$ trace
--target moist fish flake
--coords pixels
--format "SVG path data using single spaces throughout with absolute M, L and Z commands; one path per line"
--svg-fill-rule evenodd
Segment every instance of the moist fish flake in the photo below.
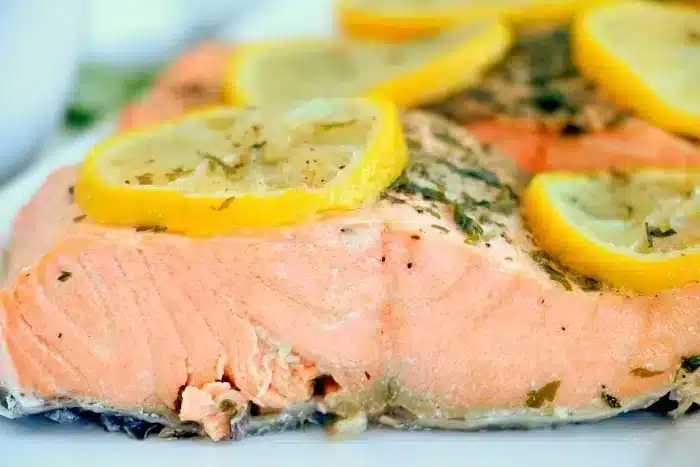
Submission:
M 402 429 L 478 430 L 487 428 L 538 427 L 606 418 L 645 407 L 679 416 L 700 400 L 696 356 L 700 354 L 700 318 L 696 306 L 700 285 L 692 284 L 646 296 L 617 290 L 594 278 L 577 277 L 536 247 L 518 208 L 519 194 L 528 179 L 511 161 L 483 147 L 463 129 L 436 115 L 411 111 L 403 116 L 404 131 L 411 142 L 411 162 L 398 181 L 376 200 L 354 211 L 329 214 L 307 223 L 213 238 L 191 238 L 169 233 L 94 225 L 89 218 L 74 222 L 83 213 L 64 195 L 76 178 L 75 166 L 55 171 L 15 219 L 4 287 L 0 292 L 0 414 L 13 418 L 40 414 L 58 423 L 89 422 L 135 438 L 204 436 L 216 440 L 237 440 L 249 435 L 323 425 L 332 433 L 379 424 Z M 56 280 L 64 270 L 72 275 L 65 281 Z

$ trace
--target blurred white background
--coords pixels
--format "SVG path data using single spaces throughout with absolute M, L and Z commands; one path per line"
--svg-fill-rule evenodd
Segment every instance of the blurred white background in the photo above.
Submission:
M 114 85 L 132 75 L 135 70 L 145 75 L 154 71 L 188 44 L 213 34 L 218 29 L 236 24 L 237 20 L 276 0 L 0 0 L 0 136 L 0 183 L 7 180 L 14 172 L 30 163 L 31 156 L 59 124 L 69 103 L 76 98 L 76 85 L 80 84 L 78 97 L 92 106 L 115 105 L 124 95 L 123 90 L 107 87 L 107 81 Z

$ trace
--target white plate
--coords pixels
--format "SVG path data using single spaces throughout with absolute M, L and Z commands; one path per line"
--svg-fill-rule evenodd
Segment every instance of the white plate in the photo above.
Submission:
M 199 467 L 249 466 L 320 467 L 353 465 L 358 466 L 432 466 L 465 465 L 481 467 L 522 466 L 551 467 L 699 467 L 700 417 L 689 417 L 674 422 L 648 414 L 640 413 L 600 423 L 564 427 L 554 430 L 486 432 L 481 433 L 427 432 L 402 433 L 385 430 L 372 430 L 355 440 L 330 443 L 319 430 L 253 437 L 238 443 L 213 444 L 207 441 L 165 441 L 153 438 L 140 443 L 118 434 L 107 434 L 98 428 L 79 426 L 58 426 L 48 422 L 0 420 L 0 467 L 22 467 L 27 466 L 76 467 L 93 466 L 144 467 L 189 465 Z M 331 25 L 327 0 L 276 1 L 269 10 L 257 13 L 224 32 L 225 37 L 236 39 L 253 39 L 300 34 L 328 34 Z M 89 147 L 111 131 L 111 124 L 104 124 L 75 141 L 55 139 L 44 152 L 40 162 L 0 190 L 0 245 L 18 208 L 31 197 L 48 173 L 56 167 L 80 161 Z

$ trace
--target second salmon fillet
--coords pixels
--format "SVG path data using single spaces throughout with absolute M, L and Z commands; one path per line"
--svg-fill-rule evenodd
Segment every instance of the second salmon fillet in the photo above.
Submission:
M 5 289 L 0 292 L 0 373 L 2 414 L 12 417 L 41 412 L 61 421 L 97 412 L 105 426 L 115 412 L 126 432 L 143 422 L 166 437 L 191 432 L 219 440 L 286 424 L 291 419 L 333 419 L 336 427 L 364 427 L 369 419 L 397 427 L 480 428 L 490 426 L 532 426 L 603 418 L 648 405 L 668 394 L 682 414 L 700 394 L 696 370 L 700 363 L 700 285 L 694 284 L 646 296 L 613 290 L 590 278 L 573 275 L 539 251 L 523 223 L 517 203 L 523 179 L 509 161 L 487 152 L 461 128 L 429 114 L 407 114 L 404 124 L 412 159 L 410 167 L 376 202 L 351 213 L 339 214 L 291 227 L 209 239 L 192 239 L 151 228 L 119 229 L 91 224 L 71 198 L 77 169 L 68 167 L 53 174 L 15 221 Z

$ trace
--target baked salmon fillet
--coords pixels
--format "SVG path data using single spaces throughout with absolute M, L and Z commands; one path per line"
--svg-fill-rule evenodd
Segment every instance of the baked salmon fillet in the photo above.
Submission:
M 402 176 L 375 201 L 349 213 L 331 215 L 303 224 L 224 237 L 194 239 L 154 229 L 106 227 L 92 224 L 71 199 L 76 167 L 56 171 L 16 218 L 7 265 L 8 275 L 0 295 L 0 410 L 7 418 L 42 413 L 56 422 L 88 418 L 139 438 L 155 432 L 163 436 L 204 435 L 218 441 L 316 421 L 344 434 L 376 422 L 398 428 L 480 429 L 490 427 L 532 427 L 606 418 L 664 400 L 673 414 L 683 414 L 700 395 L 700 340 L 699 283 L 646 296 L 614 290 L 595 280 L 570 273 L 537 248 L 521 217 L 517 196 L 526 181 L 510 160 L 489 152 L 460 127 L 427 113 L 408 113 L 403 122 L 412 160 Z

